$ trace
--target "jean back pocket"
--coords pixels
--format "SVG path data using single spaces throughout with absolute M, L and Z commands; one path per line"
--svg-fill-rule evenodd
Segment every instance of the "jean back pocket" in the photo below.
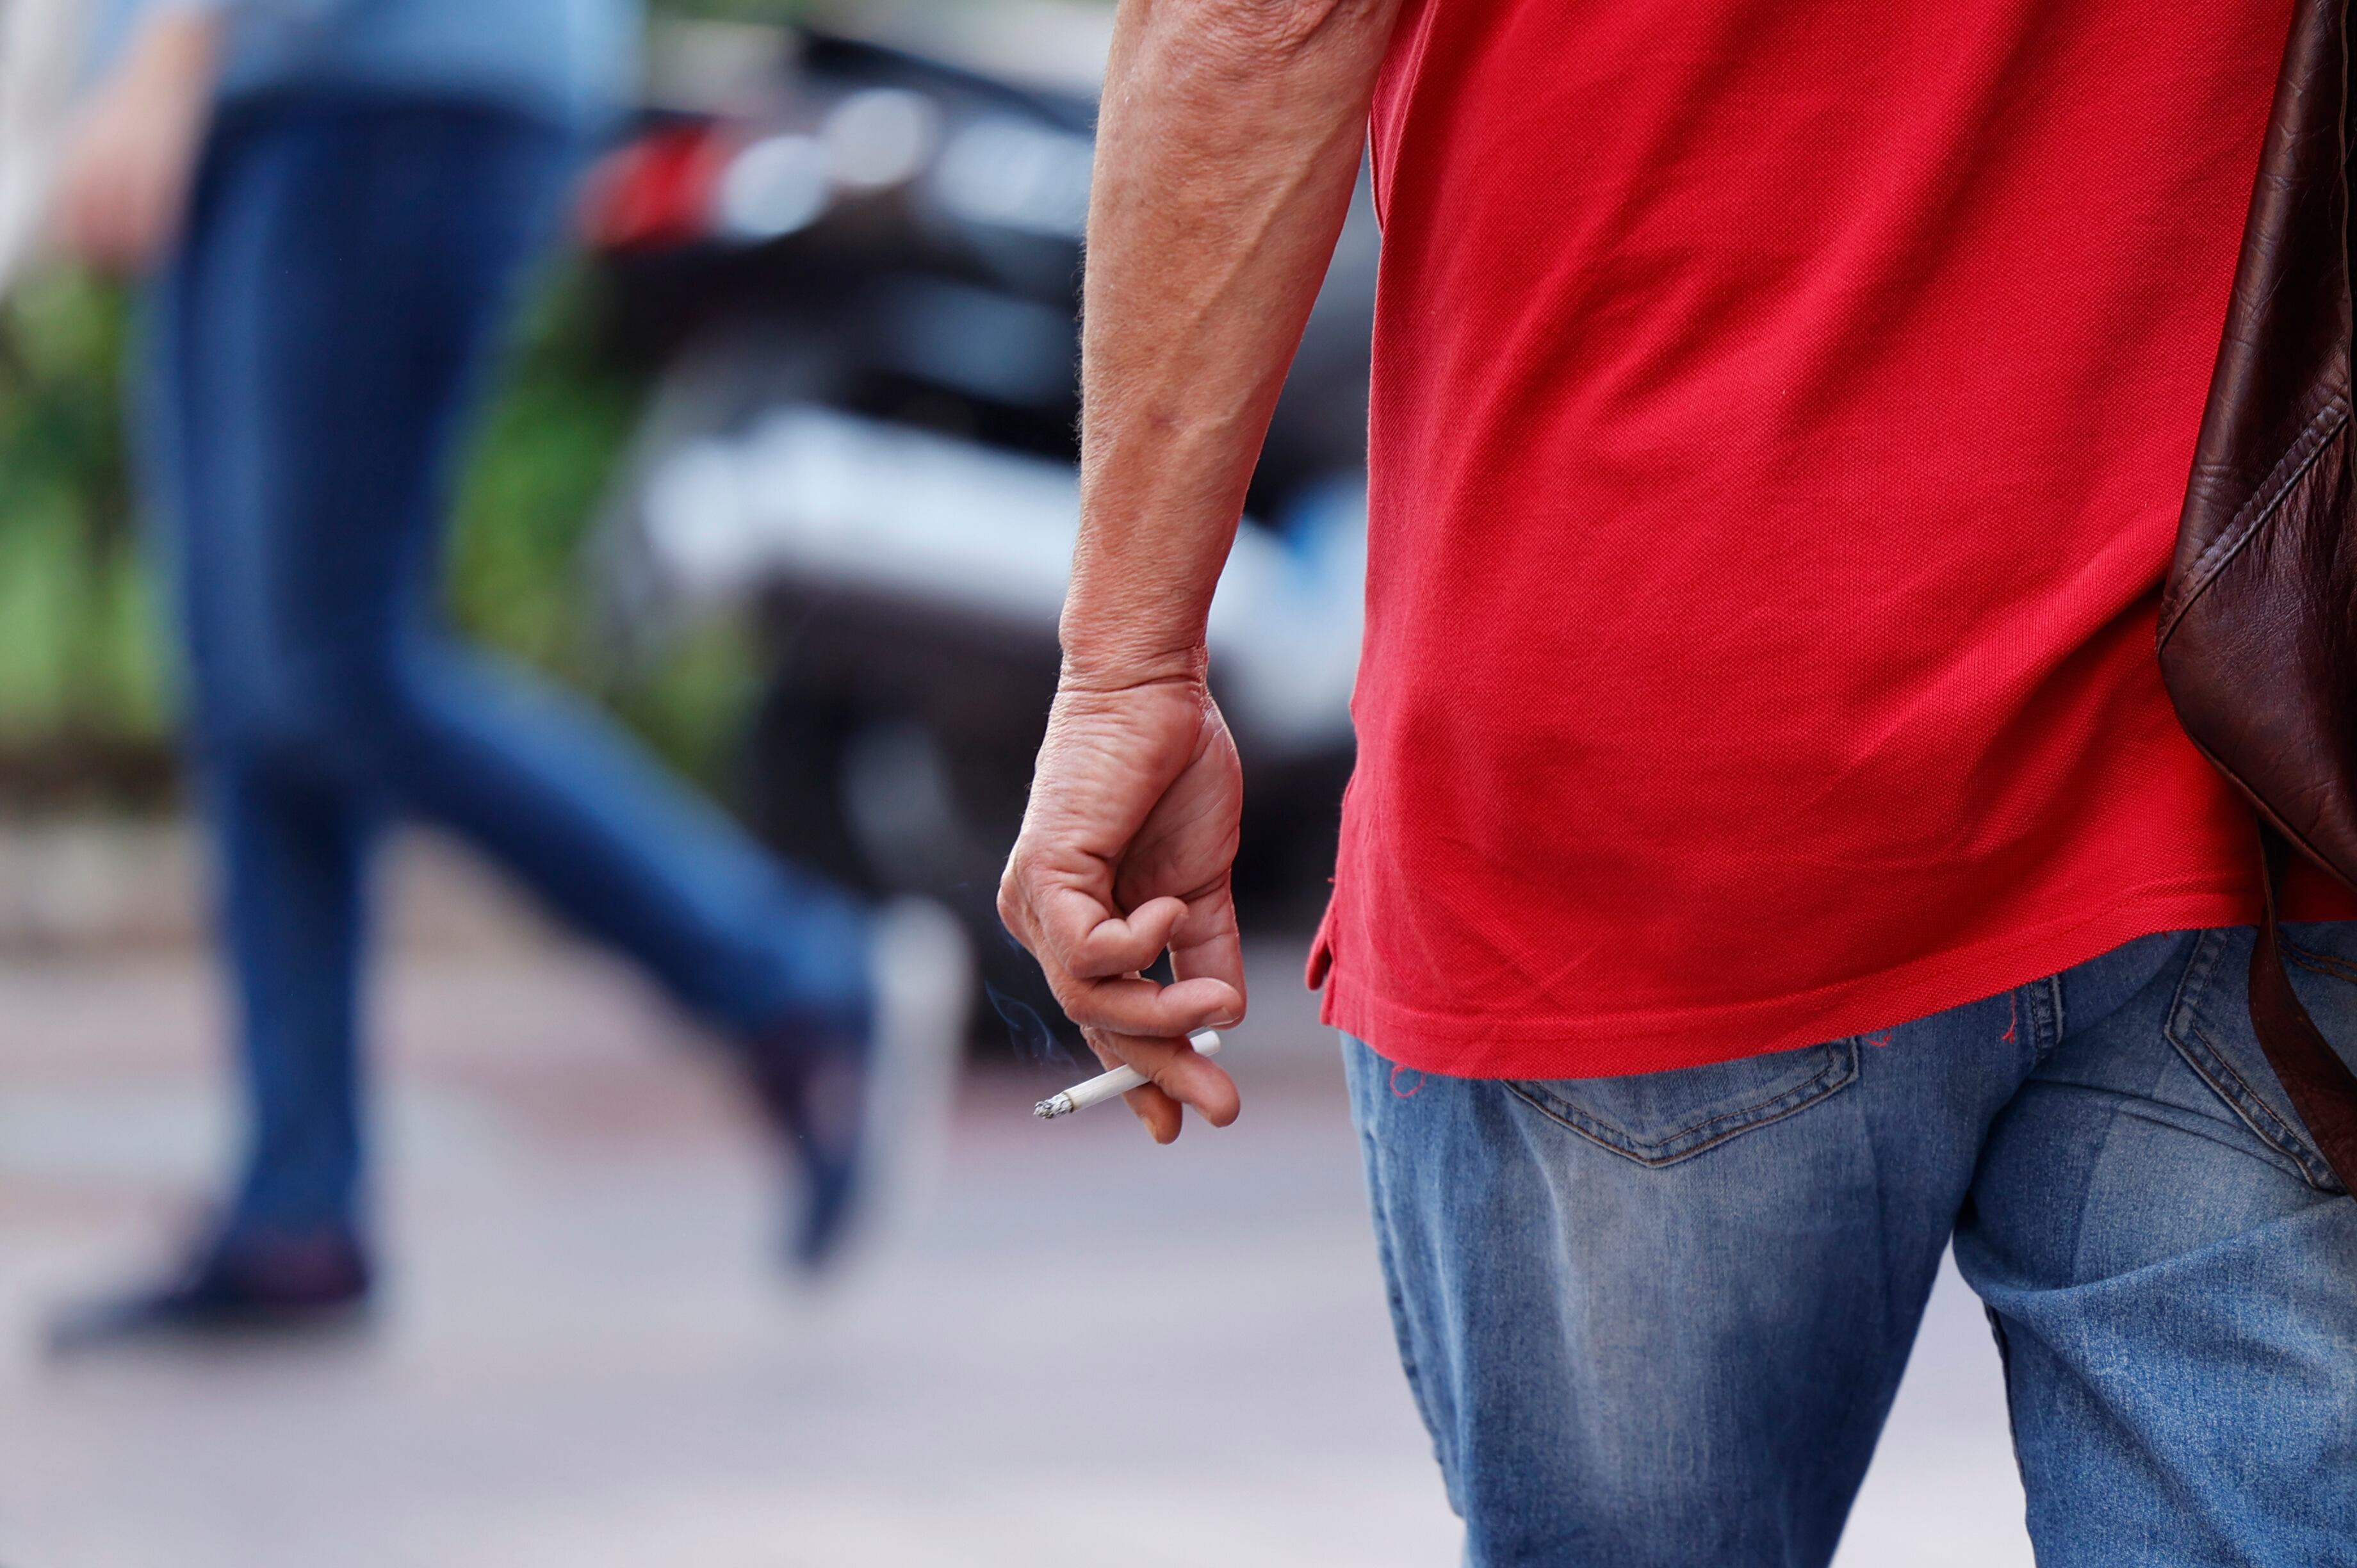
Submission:
M 1647 1166 L 1664 1166 L 1694 1156 L 1748 1132 L 1792 1115 L 1837 1092 L 1858 1076 L 1858 1041 L 1852 1039 L 1697 1067 L 1614 1078 L 1510 1081 L 1507 1088 L 1542 1114 L 1610 1151 Z
M 2319 1191 L 2337 1193 L 2344 1190 L 2298 1116 L 2256 1040 L 2249 1017 L 2247 980 L 2255 933 L 2248 928 L 2224 928 L 2202 932 L 2173 1003 L 2165 1033 L 2189 1066 L 2265 1145 Z M 2347 1061 L 2357 1056 L 2357 921 L 2284 926 L 2284 950 L 2294 988 L 2327 1041 Z

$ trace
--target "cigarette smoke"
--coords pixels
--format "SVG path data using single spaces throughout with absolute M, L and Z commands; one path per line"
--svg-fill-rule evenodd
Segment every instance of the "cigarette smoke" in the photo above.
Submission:
M 1056 1037 L 1036 1009 L 985 981 L 984 988 L 994 1008 L 1009 1031 L 1009 1039 L 1017 1056 L 1029 1065 L 1039 1067 L 1073 1065 L 1075 1058 Z

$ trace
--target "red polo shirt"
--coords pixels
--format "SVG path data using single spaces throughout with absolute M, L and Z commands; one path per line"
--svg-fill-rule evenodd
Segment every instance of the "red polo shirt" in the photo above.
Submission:
M 1875 1030 L 2036 979 L 2152 931 L 2249 921 L 2255 912 L 2251 819 L 2179 732 L 2156 672 L 2154 622 L 2289 16 L 2288 0 L 1410 0 L 1381 76 L 1372 128 L 1385 242 L 1375 339 L 1368 618 L 1336 893 L 1312 965 L 1329 1020 L 1408 1066 L 1479 1076 L 1598 1076 L 1697 1064 Z

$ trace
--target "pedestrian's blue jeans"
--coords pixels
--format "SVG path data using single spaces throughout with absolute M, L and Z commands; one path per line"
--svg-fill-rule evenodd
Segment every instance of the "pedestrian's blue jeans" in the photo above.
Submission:
M 366 850 L 387 811 L 412 813 L 455 831 L 508 868 L 569 922 L 642 961 L 689 1008 L 725 1031 L 804 1023 L 857 1029 L 866 1016 L 866 917 L 845 893 L 780 867 L 580 703 L 454 643 L 436 616 L 440 542 L 465 418 L 524 273 L 553 231 L 580 158 L 572 136 L 523 115 L 467 103 L 312 94 L 234 109 L 210 138 L 184 242 L 153 298 L 143 419 L 151 496 L 176 577 L 191 684 L 193 768 L 220 850 L 223 929 L 240 1001 L 252 1140 L 230 1224 L 300 1230 L 356 1223 L 362 1124 L 355 1040 Z
M 1422 1075 L 1346 1041 L 1351 1086 L 1400 1348 L 1476 1564 L 1749 1567 L 1827 1563 L 1893 1396 L 1948 1240 L 1996 1328 L 2034 1543 L 2043 1568 L 2357 1565 L 2357 1212 L 2300 1127 L 2252 1036 L 2245 1004 L 2248 929 L 2151 936 L 2040 983 L 1878 1035 L 1699 1069 L 1606 1079 L 1501 1082 Z M 2296 926 L 2298 989 L 2330 1038 L 2357 1041 L 2357 925 Z

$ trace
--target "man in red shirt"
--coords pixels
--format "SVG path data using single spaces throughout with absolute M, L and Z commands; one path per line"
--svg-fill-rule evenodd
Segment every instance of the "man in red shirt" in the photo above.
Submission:
M 1846 0 L 1128 0 L 1107 72 L 1085 301 L 1082 535 L 1064 619 L 1065 674 L 1001 907 L 1100 1051 L 1151 1072 L 1134 1109 L 1167 1142 L 1187 1104 L 1224 1125 L 1237 1091 L 1182 1036 L 1243 1016 L 1244 986 L 1229 886 L 1241 773 L 1207 683 L 1202 623 L 1264 429 L 1369 140 L 1384 237 L 1371 423 L 1368 615 L 1336 892 L 1309 966 L 1345 1045 L 1400 1343 L 1477 1563 L 1804 1563 L 1830 1557 L 1949 1239 L 1997 1327 L 2040 1555 L 2054 1562 L 2357 1562 L 2357 1218 L 2250 1038 L 2242 984 L 2257 904 L 2249 817 L 2175 725 L 2153 660 L 2154 620 L 2289 14 L 2288 1 L 1976 0 L 1911 9 Z M 2295 892 L 2302 996 L 2335 1039 L 2357 1038 L 2357 932 L 2343 897 Z M 1138 979 L 1168 950 L 1173 983 Z

